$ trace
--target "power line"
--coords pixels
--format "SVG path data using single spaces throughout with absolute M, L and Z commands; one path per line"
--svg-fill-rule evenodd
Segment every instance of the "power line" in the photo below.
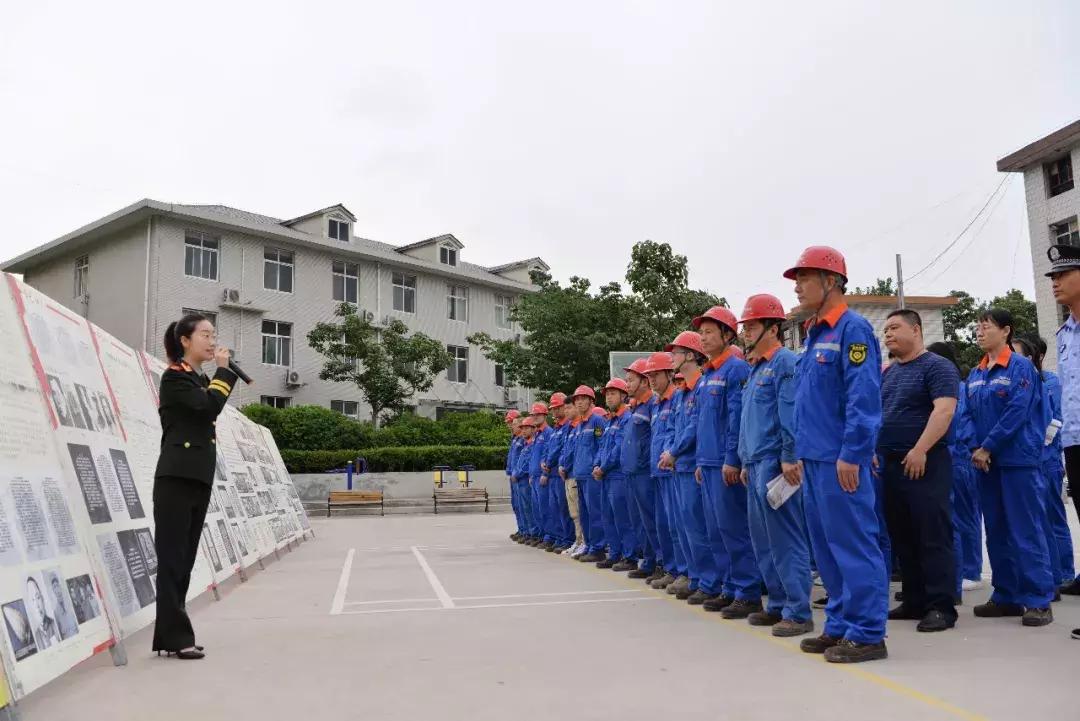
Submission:
M 957 236 L 936 256 L 925 266 L 905 279 L 909 282 L 923 273 L 936 263 L 950 250 L 960 241 L 967 232 L 976 222 L 1011 176 L 1006 174 L 975 215 Z

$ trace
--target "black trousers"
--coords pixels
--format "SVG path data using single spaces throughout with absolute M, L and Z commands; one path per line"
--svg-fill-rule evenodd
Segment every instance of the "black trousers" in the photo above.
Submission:
M 883 483 L 885 491 L 885 515 L 894 550 L 899 560 L 905 607 L 921 614 L 936 610 L 951 618 L 956 619 L 955 600 L 957 581 L 955 566 L 953 527 L 951 507 L 952 461 L 947 447 L 939 446 L 928 452 L 925 475 L 916 481 L 906 477 L 902 463 L 905 453 L 885 452 L 883 460 Z
M 1080 514 L 1080 446 L 1070 446 L 1064 448 L 1066 474 L 1069 480 L 1069 485 L 1071 498 L 1079 516 Z
M 176 651 L 191 647 L 195 644 L 194 630 L 186 611 L 186 598 L 211 493 L 211 487 L 196 480 L 172 477 L 160 477 L 155 480 L 153 496 L 156 531 L 155 544 L 158 560 L 156 617 L 152 651 Z

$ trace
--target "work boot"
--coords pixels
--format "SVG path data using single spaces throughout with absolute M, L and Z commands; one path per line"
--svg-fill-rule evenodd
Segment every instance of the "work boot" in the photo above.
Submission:
M 627 577 L 631 579 L 639 579 L 637 580 L 645 579 L 648 583 L 650 579 L 656 579 L 655 571 L 649 571 L 636 567 L 630 571 Z
M 549 551 L 553 550 L 554 546 L 554 542 L 547 541 L 539 545 L 538 548 L 545 551 Z
M 756 611 L 747 616 L 748 623 L 752 626 L 771 627 L 783 620 L 782 614 L 763 611 Z
M 618 561 L 614 560 L 609 556 L 596 563 L 596 567 L 600 569 L 609 569 L 614 567 Z
M 916 631 L 926 633 L 943 631 L 954 627 L 956 621 L 955 617 L 950 617 L 938 610 L 930 610 L 918 624 Z
M 832 663 L 857 663 L 888 658 L 888 653 L 884 641 L 872 644 L 860 643 L 844 639 L 836 646 L 826 649 L 824 653 L 825 660 Z
M 1066 595 L 1080 596 L 1080 579 L 1075 579 L 1061 586 L 1059 590 L 1061 594 Z
M 721 614 L 723 618 L 731 620 L 741 619 L 745 619 L 752 613 L 762 611 L 762 605 L 760 600 L 753 601 L 741 600 L 737 599 L 727 607 L 722 610 Z
M 901 604 L 888 612 L 887 620 L 920 620 L 924 618 L 924 614 L 916 610 L 905 605 Z
M 782 620 L 772 627 L 772 635 L 778 637 L 791 637 L 801 635 L 810 632 L 814 630 L 814 623 L 812 619 L 805 620 L 807 621 Z
M 1046 626 L 1053 622 L 1053 613 L 1051 608 L 1046 607 L 1044 608 L 1028 608 L 1023 615 L 1022 620 L 1022 626 L 1035 627 Z
M 1055 590 L 1055 593 L 1052 602 L 1060 602 L 1062 597 L 1062 595 L 1059 590 Z
M 714 598 L 700 588 L 686 599 L 689 605 L 702 605 L 707 600 Z
M 689 587 L 690 579 L 686 576 L 680 576 L 666 588 L 667 594 L 676 595 L 678 591 Z
M 599 553 L 595 552 L 591 552 L 584 554 L 578 558 L 579 561 L 585 563 L 598 563 L 606 559 L 605 557 Z
M 686 586 L 678 589 L 674 595 L 679 600 L 686 601 L 698 591 L 692 590 L 689 587 L 689 583 Z
M 669 573 L 668 573 L 653 581 L 649 584 L 651 588 L 659 590 L 665 590 L 671 587 L 672 584 L 675 583 L 675 577 Z
M 722 611 L 735 602 L 734 597 L 721 594 L 720 595 L 710 599 L 703 604 L 703 608 L 709 612 L 718 612 Z
M 564 548 L 560 545 L 556 543 L 552 543 L 546 550 L 551 553 L 561 553 Z
M 625 558 L 615 563 L 611 568 L 616 572 L 637 571 L 637 563 L 631 559 Z
M 817 637 L 802 640 L 800 644 L 800 650 L 805 653 L 814 654 L 823 654 L 828 649 L 835 647 L 841 643 L 843 639 L 832 637 L 824 633 Z
M 509 535 L 510 540 L 516 541 L 520 538 L 520 534 L 515 532 L 515 533 Z
M 975 606 L 973 610 L 975 616 L 985 618 L 1016 617 L 1020 617 L 1024 615 L 1024 607 L 1014 604 L 998 604 L 991 600 L 983 604 Z

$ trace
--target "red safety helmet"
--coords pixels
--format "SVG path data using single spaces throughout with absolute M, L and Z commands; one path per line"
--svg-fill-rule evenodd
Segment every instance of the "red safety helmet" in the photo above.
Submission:
M 549 402 L 549 408 L 553 410 L 565 405 L 567 397 L 565 393 L 560 392 L 556 392 L 551 395 Z
M 536 427 L 537 423 L 531 416 L 526 416 L 521 422 L 520 426 L 525 427 L 527 426 L 532 427 Z
M 662 371 L 669 371 L 674 370 L 673 359 L 669 352 L 654 352 L 649 358 L 645 367 L 645 372 L 650 373 Z
M 594 401 L 596 397 L 594 389 L 585 385 L 579 385 L 575 390 L 571 398 L 571 400 L 575 399 L 580 396 L 584 396 Z
M 546 403 L 540 402 L 534 402 L 531 407 L 530 415 L 542 414 L 545 415 L 548 413 L 548 407 Z
M 628 367 L 622 368 L 626 372 L 633 372 L 644 377 L 647 371 L 648 358 L 638 358 L 631 363 Z
M 704 314 L 693 319 L 692 324 L 695 329 L 699 329 L 703 321 L 707 320 L 711 320 L 720 324 L 735 332 L 737 331 L 737 321 L 733 313 L 728 309 L 722 306 L 714 306 L 706 311 Z
M 675 347 L 687 348 L 703 356 L 706 355 L 702 345 L 700 335 L 694 331 L 684 331 L 679 333 L 673 341 L 665 346 L 665 351 L 671 352 Z
M 794 280 L 799 269 L 815 269 L 840 274 L 846 283 L 847 279 L 846 262 L 844 256 L 837 250 L 828 246 L 811 246 L 804 250 L 793 267 L 784 272 L 784 277 L 790 280 Z
M 603 408 L 599 406 L 595 406 L 592 410 L 592 414 L 606 418 L 608 416 L 608 412 Z
M 520 416 L 520 412 L 516 409 L 512 409 L 507 411 L 505 415 L 505 422 L 510 423 L 514 420 Z
M 604 390 L 606 391 L 611 389 L 615 389 L 623 392 L 629 394 L 629 390 L 627 382 L 620 378 L 613 378 L 605 385 Z
M 786 316 L 781 301 L 773 295 L 767 294 L 756 294 L 748 298 L 741 315 L 739 322 L 744 323 L 751 320 L 785 320 Z

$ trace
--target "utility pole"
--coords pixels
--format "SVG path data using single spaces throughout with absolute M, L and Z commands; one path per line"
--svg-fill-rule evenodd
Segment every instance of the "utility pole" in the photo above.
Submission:
M 898 252 L 895 257 L 896 257 L 897 286 L 898 304 L 899 309 L 905 309 L 905 302 L 903 278 L 901 256 Z

